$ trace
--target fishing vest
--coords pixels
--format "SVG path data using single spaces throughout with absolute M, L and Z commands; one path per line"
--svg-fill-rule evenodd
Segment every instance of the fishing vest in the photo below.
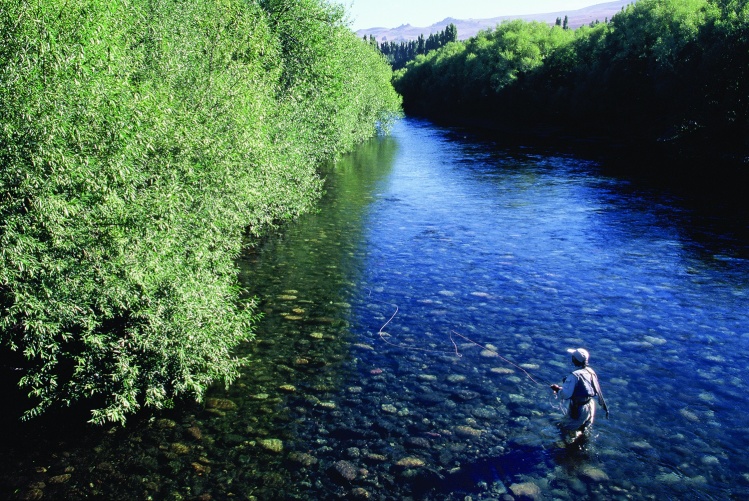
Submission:
M 571 398 L 572 401 L 577 404 L 583 404 L 588 402 L 593 397 L 597 395 L 593 381 L 594 374 L 586 368 L 582 368 L 571 373 L 577 380 Z

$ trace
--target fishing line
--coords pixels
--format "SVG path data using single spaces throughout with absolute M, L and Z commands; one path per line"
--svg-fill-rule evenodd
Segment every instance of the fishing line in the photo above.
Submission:
M 479 343 L 455 331 L 450 331 L 454 334 L 477 346 L 494 354 L 507 363 L 515 367 L 521 371 L 533 382 L 538 385 L 543 386 L 552 384 L 546 380 L 541 378 L 544 382 L 544 383 L 539 382 L 531 375 L 529 371 L 518 365 L 501 355 L 495 350 Z
M 391 346 L 398 347 L 398 348 L 436 354 L 446 354 L 450 352 L 439 350 L 430 350 L 409 345 L 393 343 L 386 339 L 385 336 L 388 333 L 382 332 L 385 328 L 395 317 L 400 309 L 396 304 L 391 304 L 390 305 L 395 307 L 395 310 L 389 319 L 382 325 L 378 331 L 378 335 L 383 342 Z M 459 351 L 458 347 L 450 333 L 450 340 L 454 347 L 454 353 L 458 358 L 462 358 L 463 356 Z M 380 301 L 384 304 L 389 304 L 384 302 Z M 371 297 L 371 290 L 370 295 Z
M 481 344 L 468 337 L 453 330 L 448 334 L 449 338 L 454 348 L 454 353 L 456 357 L 461 358 L 464 356 L 459 352 L 459 348 L 453 337 L 453 334 L 462 338 L 466 341 L 494 354 L 508 364 L 520 370 L 535 384 L 541 386 L 550 386 L 552 383 L 543 378 L 538 378 L 544 382 L 539 382 L 529 371 L 498 353 L 496 350 Z M 391 346 L 408 350 L 442 354 L 453 353 L 442 350 L 431 350 L 404 344 L 390 342 L 385 336 L 387 333 L 383 332 L 386 326 L 390 324 L 399 311 L 399 307 L 395 304 L 374 300 L 376 301 L 393 306 L 395 310 L 388 320 L 382 325 L 378 331 L 378 335 L 383 342 Z M 371 290 L 369 290 L 369 295 L 371 298 Z

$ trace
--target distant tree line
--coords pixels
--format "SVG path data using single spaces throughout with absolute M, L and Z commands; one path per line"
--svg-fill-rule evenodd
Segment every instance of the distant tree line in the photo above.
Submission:
M 452 42 L 458 41 L 458 29 L 452 22 L 443 31 L 436 33 L 431 33 L 426 39 L 422 33 L 416 40 L 398 42 L 392 41 L 385 41 L 380 43 L 371 35 L 363 37 L 367 40 L 383 54 L 391 65 L 393 69 L 400 69 L 406 66 L 408 62 L 413 60 L 419 55 L 424 55 L 430 52 L 438 49 Z
M 749 3 L 745 0 L 638 0 L 604 23 L 592 23 L 574 30 L 564 28 L 564 21 L 552 26 L 536 22 L 510 21 L 481 32 L 469 40 L 451 44 L 417 58 L 394 75 L 394 84 L 403 97 L 407 113 L 466 119 L 471 118 L 512 128 L 554 125 L 569 131 L 627 136 L 678 152 L 688 152 L 699 146 L 749 152 Z

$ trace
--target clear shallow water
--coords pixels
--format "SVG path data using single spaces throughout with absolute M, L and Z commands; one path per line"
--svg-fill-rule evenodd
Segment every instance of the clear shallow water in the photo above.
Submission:
M 266 314 L 258 328 L 258 341 L 244 348 L 253 361 L 245 376 L 229 389 L 216 388 L 207 407 L 183 406 L 171 413 L 47 448 L 25 457 L 19 451 L 2 466 L 15 478 L 4 482 L 22 496 L 38 493 L 68 498 L 239 499 L 501 499 L 504 495 L 537 499 L 739 499 L 749 497 L 749 405 L 745 391 L 749 336 L 749 246 L 727 229 L 745 230 L 747 223 L 692 207 L 686 200 L 606 175 L 593 162 L 519 149 L 510 151 L 422 121 L 404 120 L 392 136 L 368 143 L 327 172 L 327 193 L 317 214 L 308 215 L 243 258 L 243 280 Z M 587 347 L 611 409 L 611 420 L 598 416 L 593 439 L 584 450 L 561 447 L 554 424 L 562 413 L 547 384 L 560 381 L 570 369 L 566 347 Z M 514 366 L 466 339 L 497 351 Z

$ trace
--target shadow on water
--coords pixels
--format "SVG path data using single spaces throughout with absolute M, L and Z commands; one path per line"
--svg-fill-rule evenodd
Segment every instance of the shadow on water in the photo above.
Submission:
M 517 137 L 469 127 L 450 127 L 445 133 L 455 141 L 466 141 L 469 148 L 483 155 L 504 157 L 509 154 L 514 159 L 538 159 L 545 155 L 549 157 L 587 159 L 589 172 L 584 174 L 611 181 L 618 199 L 636 203 L 634 209 L 643 214 L 652 210 L 656 217 L 660 216 L 698 246 L 697 252 L 705 255 L 708 262 L 717 254 L 719 260 L 726 255 L 728 259 L 749 259 L 749 250 L 732 247 L 730 240 L 749 242 L 749 206 L 746 202 L 749 191 L 749 170 L 746 163 L 738 164 L 726 161 L 721 151 L 716 150 L 711 158 L 706 155 L 689 159 L 682 157 L 677 161 L 671 156 L 644 148 L 626 148 L 606 142 L 581 143 L 577 142 L 546 143 L 529 137 Z
M 496 456 L 481 458 L 475 461 L 447 471 L 442 471 L 424 469 L 410 481 L 414 495 L 418 498 L 431 499 L 463 493 L 467 495 L 485 493 L 489 491 L 495 494 L 502 494 L 511 490 L 522 498 L 525 494 L 521 487 L 517 487 L 526 479 L 541 475 L 545 472 L 558 468 L 560 473 L 572 476 L 578 474 L 580 470 L 590 466 L 593 460 L 592 445 L 587 442 L 577 442 L 565 445 L 561 443 L 545 445 L 533 445 L 517 443 L 506 444 L 509 452 Z
M 483 458 L 473 463 L 462 466 L 457 471 L 447 474 L 441 484 L 441 492 L 451 492 L 457 490 L 468 492 L 478 491 L 483 486 L 490 485 L 500 482 L 506 486 L 512 485 L 519 475 L 531 474 L 552 467 L 554 459 L 550 450 L 541 447 L 517 444 L 509 444 L 510 452 L 500 456 L 488 458 Z

